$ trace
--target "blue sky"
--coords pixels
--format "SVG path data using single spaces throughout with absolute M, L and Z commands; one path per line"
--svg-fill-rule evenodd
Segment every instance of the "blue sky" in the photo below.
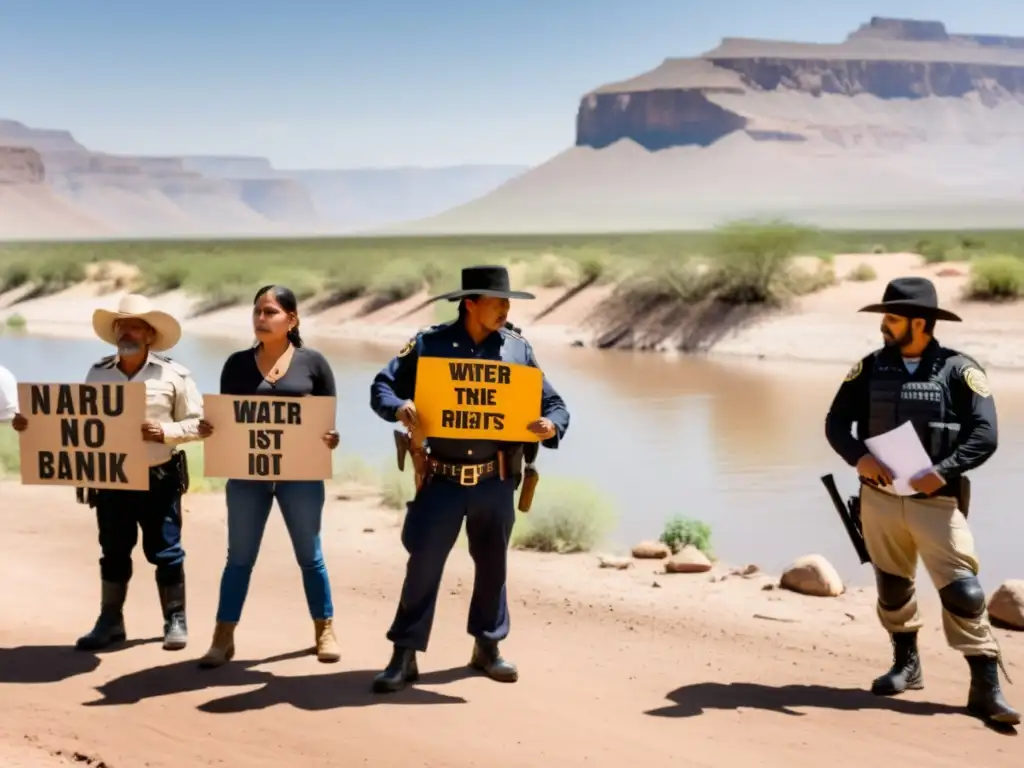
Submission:
M 539 163 L 572 144 L 577 101 L 591 88 L 649 70 L 667 56 L 695 56 L 715 46 L 722 36 L 750 36 L 812 41 L 838 41 L 872 15 L 940 19 L 954 32 L 989 32 L 1024 36 L 1024 3 L 1019 0 L 842 0 L 520 0 L 41 0 L 0 0 L 0 116 L 40 127 L 66 128 L 93 150 L 139 154 L 249 154 L 269 157 L 279 167 L 434 166 L 467 163 Z

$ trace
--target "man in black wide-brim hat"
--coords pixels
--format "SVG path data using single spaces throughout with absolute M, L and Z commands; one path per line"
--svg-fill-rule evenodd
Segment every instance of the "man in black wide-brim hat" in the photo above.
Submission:
M 879 620 L 891 636 L 895 661 L 890 671 L 873 681 L 872 692 L 884 696 L 924 687 L 916 636 L 922 625 L 915 592 L 915 577 L 919 555 L 938 590 L 943 610 L 943 627 L 948 644 L 965 655 L 971 672 L 968 712 L 994 723 L 1016 725 L 1021 718 L 1002 695 L 998 671 L 1000 652 L 987 617 L 986 595 L 978 579 L 979 559 L 966 521 L 970 484 L 965 474 L 986 462 L 997 449 L 997 414 L 985 372 L 977 362 L 963 353 L 941 346 L 933 336 L 937 320 L 961 321 L 957 315 L 939 307 L 935 286 L 929 279 L 907 276 L 888 283 L 882 302 L 864 307 L 861 311 L 882 314 L 883 347 L 854 364 L 837 393 L 826 418 L 826 436 L 833 449 L 851 466 L 855 467 L 861 480 L 860 511 L 864 541 L 876 574 Z M 912 424 L 933 466 L 911 478 L 893 478 L 893 473 L 870 453 L 864 441 L 908 423 Z M 896 489 L 900 480 L 909 480 L 909 488 Z
M 506 597 L 507 552 L 515 518 L 514 495 L 522 477 L 522 459 L 536 451 L 537 443 L 518 443 L 489 439 L 429 438 L 421 487 L 408 507 L 401 538 L 410 556 L 399 605 L 387 638 L 395 645 L 390 662 L 372 683 L 376 692 L 396 691 L 419 676 L 415 653 L 426 651 L 445 562 L 465 521 L 469 550 L 476 568 L 467 629 L 475 640 L 470 665 L 502 683 L 518 680 L 518 669 L 501 655 L 497 646 L 509 633 L 509 612 Z M 511 299 L 533 299 L 532 294 L 511 290 L 508 272 L 504 267 L 480 266 L 463 269 L 461 289 L 435 298 L 459 303 L 459 318 L 416 335 L 376 376 L 371 387 L 371 407 L 383 420 L 405 424 L 415 451 L 423 446 L 417 438 L 418 414 L 414 402 L 419 359 L 431 357 L 489 360 L 538 367 L 531 345 L 507 320 Z M 542 386 L 540 418 L 526 426 L 542 446 L 557 449 L 569 426 L 569 413 L 562 399 L 544 376 Z

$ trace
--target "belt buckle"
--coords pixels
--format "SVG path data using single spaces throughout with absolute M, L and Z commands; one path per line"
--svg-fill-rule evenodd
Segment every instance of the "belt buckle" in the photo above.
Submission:
M 462 486 L 474 486 L 478 483 L 481 470 L 481 465 L 461 465 L 459 481 Z

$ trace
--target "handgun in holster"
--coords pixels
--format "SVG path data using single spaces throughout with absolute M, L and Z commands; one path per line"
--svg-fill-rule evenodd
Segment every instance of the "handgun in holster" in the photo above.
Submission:
M 394 437 L 396 448 L 396 460 L 399 471 L 404 472 L 406 455 L 410 456 L 413 464 L 415 488 L 417 495 L 426 481 L 427 469 L 427 458 L 422 446 L 416 444 L 416 437 L 410 432 L 395 430 Z
M 190 487 L 190 479 L 187 454 L 183 451 L 179 450 L 174 452 L 172 457 L 173 467 L 177 474 L 179 485 L 179 490 L 182 495 L 186 494 Z

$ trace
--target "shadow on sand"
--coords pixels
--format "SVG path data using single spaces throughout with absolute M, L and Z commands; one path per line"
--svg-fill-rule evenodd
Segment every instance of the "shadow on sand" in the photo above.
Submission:
M 842 711 L 883 710 L 913 716 L 966 715 L 966 708 L 896 697 L 877 696 L 861 689 L 828 687 L 815 685 L 789 685 L 777 687 L 747 682 L 741 683 L 700 683 L 675 689 L 665 697 L 674 703 L 645 713 L 652 716 L 674 718 L 695 717 L 710 709 L 726 710 L 743 708 L 764 710 L 794 716 L 804 716 L 796 708 L 816 708 Z M 1008 726 L 998 726 L 986 723 L 987 727 L 1000 733 L 1016 736 L 1016 729 Z
M 0 684 L 43 684 L 60 682 L 76 676 L 90 673 L 100 666 L 102 655 L 146 644 L 162 642 L 162 638 L 155 637 L 128 641 L 113 648 L 94 652 L 79 651 L 72 646 L 22 646 L 11 648 L 0 648 Z
M 466 703 L 465 699 L 424 690 L 411 686 L 396 694 L 382 695 L 371 693 L 372 680 L 379 670 L 359 670 L 301 676 L 278 676 L 255 667 L 311 656 L 307 649 L 258 660 L 235 660 L 224 666 L 213 670 L 199 669 L 195 659 L 127 674 L 98 687 L 100 698 L 83 704 L 90 707 L 128 705 L 146 699 L 205 690 L 209 688 L 262 686 L 257 689 L 238 693 L 204 703 L 197 708 L 203 712 L 220 714 L 259 710 L 279 704 L 288 704 L 302 710 L 319 711 L 339 708 L 369 706 L 382 703 L 405 704 L 443 704 Z M 421 673 L 419 683 L 429 685 L 449 684 L 476 674 L 468 668 L 454 668 L 437 672 Z

